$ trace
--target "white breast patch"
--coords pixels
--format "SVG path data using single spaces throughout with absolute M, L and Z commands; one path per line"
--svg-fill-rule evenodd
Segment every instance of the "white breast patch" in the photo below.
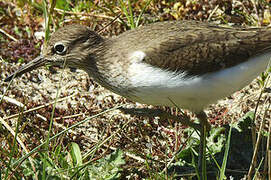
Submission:
M 142 61 L 146 55 L 143 51 L 136 51 L 131 56 L 132 63 L 128 71 L 130 79 L 129 80 L 136 92 L 133 96 L 132 100 L 147 104 L 167 106 L 174 106 L 176 105 L 181 108 L 189 109 L 193 111 L 200 111 L 211 103 L 214 103 L 218 100 L 225 97 L 242 88 L 248 84 L 262 72 L 267 66 L 271 53 L 267 53 L 251 58 L 247 61 L 240 64 L 239 65 L 216 72 L 208 73 L 203 75 L 197 76 L 186 77 L 186 72 L 178 72 L 166 71 L 142 62 Z

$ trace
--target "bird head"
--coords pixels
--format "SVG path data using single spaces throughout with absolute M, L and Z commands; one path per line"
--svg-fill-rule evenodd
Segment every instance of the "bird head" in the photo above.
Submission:
M 47 44 L 45 44 L 40 56 L 36 57 L 36 58 L 20 68 L 15 72 L 6 78 L 4 82 L 10 81 L 12 78 L 20 76 L 25 73 L 31 71 L 40 67 L 44 65 L 59 66 L 75 68 L 83 69 L 94 57 L 98 49 L 100 49 L 100 45 L 103 41 L 102 37 L 96 33 L 85 26 L 79 25 L 68 25 L 59 29 L 51 35 L 51 37 Z

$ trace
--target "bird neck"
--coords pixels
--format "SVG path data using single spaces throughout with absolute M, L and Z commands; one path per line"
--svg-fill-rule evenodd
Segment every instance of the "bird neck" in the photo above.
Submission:
M 115 54 L 111 52 L 113 44 L 113 40 L 111 39 L 103 39 L 96 47 L 95 49 L 92 48 L 91 52 L 86 60 L 86 64 L 83 68 L 88 74 L 91 77 L 101 85 L 110 90 L 118 94 L 122 93 L 123 94 L 124 93 L 119 91 L 125 91 L 127 85 L 122 82 L 126 82 L 125 80 L 125 76 L 122 72 L 123 72 L 121 68 L 122 68 L 121 64 L 119 64 L 117 56 Z

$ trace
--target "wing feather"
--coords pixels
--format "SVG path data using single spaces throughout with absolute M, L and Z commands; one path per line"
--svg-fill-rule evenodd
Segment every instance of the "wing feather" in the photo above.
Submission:
M 115 47 L 126 49 L 128 54 L 137 51 L 141 51 L 145 53 L 145 57 L 142 61 L 156 67 L 172 71 L 186 71 L 188 75 L 199 75 L 208 72 L 213 72 L 223 68 L 228 68 L 243 62 L 249 58 L 258 54 L 271 50 L 271 28 L 248 28 L 250 29 L 217 26 L 209 23 L 190 21 L 169 21 L 167 22 L 161 22 L 158 26 L 156 22 L 154 26 L 152 24 L 129 31 L 118 36 L 118 43 Z M 130 39 L 129 43 L 127 43 L 127 39 Z

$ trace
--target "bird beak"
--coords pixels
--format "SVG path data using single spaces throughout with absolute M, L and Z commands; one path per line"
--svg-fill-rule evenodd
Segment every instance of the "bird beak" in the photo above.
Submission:
M 38 68 L 39 67 L 44 65 L 45 63 L 46 65 L 47 60 L 41 55 L 37 57 L 33 60 L 27 64 L 18 69 L 17 71 L 13 73 L 4 80 L 6 82 L 11 81 L 13 78 L 18 77 L 27 72 L 29 72 L 33 70 Z

